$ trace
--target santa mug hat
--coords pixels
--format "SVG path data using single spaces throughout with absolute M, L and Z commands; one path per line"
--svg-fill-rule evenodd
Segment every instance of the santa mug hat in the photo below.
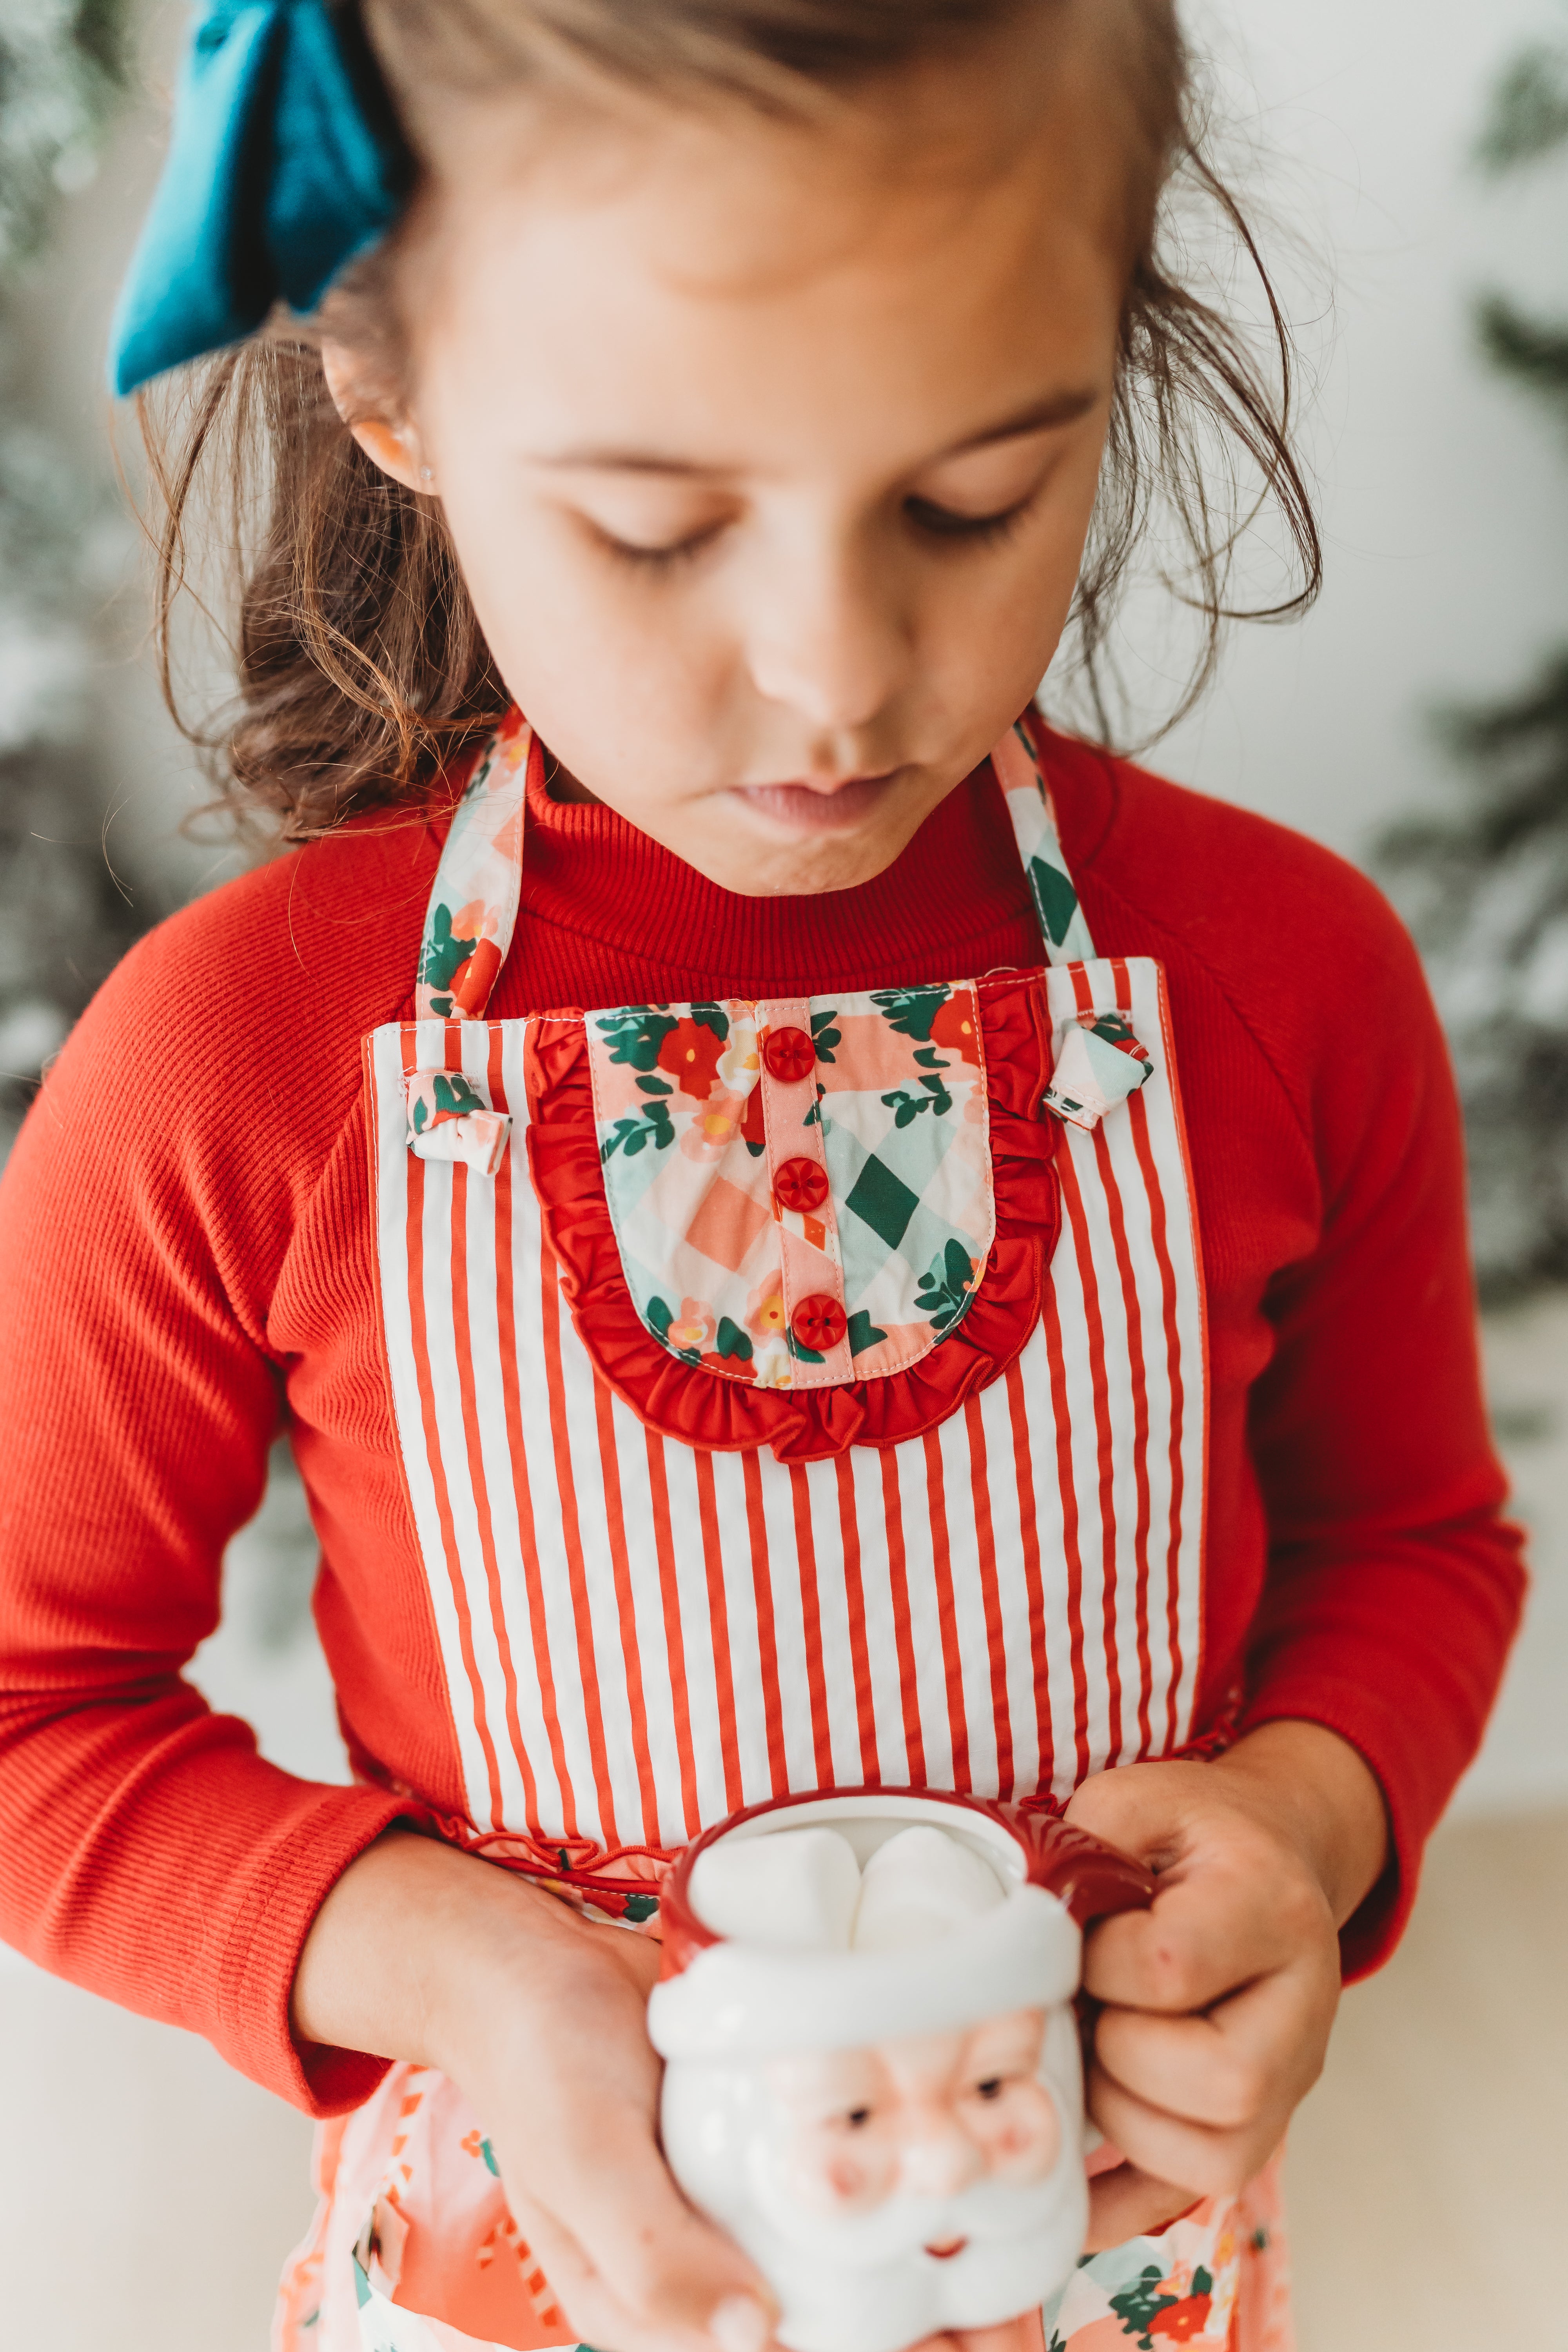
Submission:
M 667 2062 L 661 2118 L 667 2157 L 682 2189 L 751 2253 L 781 2302 L 780 2339 L 796 2352 L 896 2352 L 934 2332 L 996 2326 L 1037 2306 L 1066 2280 L 1080 2253 L 1087 2215 L 1081 2076 L 1075 2011 L 1085 1923 L 1151 1901 L 1155 1882 L 1141 1865 L 1060 1820 L 990 1801 L 933 1791 L 861 1790 L 782 1800 L 731 1816 L 689 1848 L 660 1900 L 664 1969 L 648 2005 L 649 2037 Z

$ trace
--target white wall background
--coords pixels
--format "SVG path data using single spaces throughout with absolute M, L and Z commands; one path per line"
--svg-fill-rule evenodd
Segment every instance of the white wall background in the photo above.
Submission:
M 1447 788 L 1421 723 L 1434 702 L 1504 689 L 1568 625 L 1568 456 L 1552 424 L 1483 368 L 1467 341 L 1467 308 L 1479 289 L 1499 283 L 1548 308 L 1568 307 L 1567 173 L 1551 168 L 1498 185 L 1467 164 L 1490 79 L 1519 46 L 1563 26 L 1554 0 L 1199 0 L 1188 21 L 1211 28 L 1226 104 L 1243 115 L 1249 100 L 1264 157 L 1256 175 L 1267 202 L 1327 266 L 1331 314 L 1301 331 L 1321 373 L 1305 439 L 1320 488 L 1328 562 L 1322 602 L 1302 627 L 1238 631 L 1220 689 L 1157 755 L 1172 773 L 1293 824 L 1353 856 L 1390 815 Z M 1285 253 L 1284 280 L 1316 308 L 1324 290 Z
M 1329 578 L 1320 610 L 1300 629 L 1241 632 L 1218 691 L 1155 755 L 1165 772 L 1268 813 L 1355 856 L 1386 819 L 1451 788 L 1422 730 L 1434 702 L 1504 689 L 1568 628 L 1568 448 L 1470 355 L 1465 317 L 1473 293 L 1492 282 L 1568 310 L 1563 180 L 1547 173 L 1499 191 L 1466 167 L 1488 82 L 1518 44 L 1562 23 L 1549 0 L 1194 0 L 1192 22 L 1218 57 L 1225 103 L 1256 149 L 1247 174 L 1316 263 L 1287 259 L 1280 277 L 1316 314 L 1331 278 L 1333 310 L 1305 331 L 1320 378 L 1306 435 L 1325 520 Z M 111 2341 L 123 2352 L 260 2352 L 269 2277 L 306 2212 L 302 2126 L 186 2040 L 126 2019 L 13 1964 L 0 1982 L 0 2342 L 78 2352 Z M 1568 1308 L 1548 1302 L 1491 1330 L 1492 1381 L 1523 1512 L 1536 1528 L 1540 1588 L 1503 1709 L 1463 1801 L 1481 1811 L 1568 1801 L 1568 1714 L 1560 1696 L 1568 1647 Z M 74 436 L 83 465 L 104 469 L 106 402 L 100 391 L 103 321 L 158 159 L 158 116 L 151 102 L 121 128 L 97 184 L 76 198 L 33 299 L 32 361 L 40 398 Z M 278 1760 L 324 1774 L 337 1757 L 323 1670 L 309 1637 L 278 1639 L 280 1601 L 310 1570 L 286 1489 L 231 1562 L 232 1620 L 198 1667 L 218 1702 L 251 1712 Z M 136 651 L 142 624 L 133 596 L 107 614 L 100 720 L 117 784 L 112 841 L 174 900 L 229 870 L 232 859 L 178 844 L 173 827 L 197 793 L 191 760 L 167 729 Z M 149 72 L 163 77 L 182 12 L 160 0 L 147 10 Z

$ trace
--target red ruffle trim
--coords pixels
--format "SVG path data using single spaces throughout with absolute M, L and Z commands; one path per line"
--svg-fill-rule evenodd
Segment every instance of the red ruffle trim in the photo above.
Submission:
M 551 1837 L 534 1831 L 480 1831 L 461 1815 L 437 1813 L 430 1818 L 442 1840 L 531 1882 L 580 1907 L 586 1904 L 656 1937 L 659 1934 L 660 1898 L 668 1877 L 684 1849 L 646 1846 L 607 1848 L 577 1834 Z
M 996 1218 L 995 1237 L 973 1303 L 957 1327 L 915 1365 L 878 1378 L 805 1391 L 765 1391 L 678 1360 L 644 1326 L 625 1279 L 601 1174 L 586 1037 L 581 1014 L 543 1015 L 531 1029 L 527 1069 L 530 1112 L 527 1142 L 534 1187 L 576 1331 L 601 1375 L 646 1426 L 700 1451 L 722 1452 L 767 1447 L 784 1463 L 827 1459 L 857 1444 L 883 1450 L 929 1433 L 1005 1371 L 1022 1351 L 1040 1316 L 1044 1278 L 1061 1227 L 1060 1193 L 1051 1163 L 1060 1127 L 1038 1108 L 1050 1074 L 1050 1031 L 1043 974 L 979 983 Z

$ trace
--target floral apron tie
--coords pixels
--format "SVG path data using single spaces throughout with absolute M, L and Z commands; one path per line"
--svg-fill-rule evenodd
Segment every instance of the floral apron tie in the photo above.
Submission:
M 1061 852 L 1032 712 L 992 753 L 1042 928 L 1045 966 L 900 988 L 486 1018 L 520 909 L 526 792 L 541 747 L 515 713 L 478 763 L 442 853 L 420 951 L 414 1019 L 367 1037 L 382 1312 L 402 1456 L 440 1644 L 468 1808 L 444 1832 L 603 1916 L 658 1934 L 658 1888 L 671 1858 L 698 1831 L 747 1802 L 832 1785 L 922 1785 L 1058 1803 L 1092 1770 L 1178 1750 L 1190 1739 L 1199 1654 L 1206 1403 L 1203 1279 L 1163 971 L 1151 959 L 1097 957 Z M 275 2343 L 285 2352 L 404 2352 L 570 2342 L 471 2117 L 442 2077 L 400 2065 L 363 2109 L 321 2134 L 321 2210 L 286 2280 Z M 1280 2298 L 1268 2183 L 1079 2268 L 1042 2340 L 1079 2352 L 1128 2345 L 1284 2346 L 1256 2315 Z

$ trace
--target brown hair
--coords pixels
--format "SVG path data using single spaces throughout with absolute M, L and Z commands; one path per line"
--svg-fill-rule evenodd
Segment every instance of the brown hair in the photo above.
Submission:
M 356 445 L 328 393 L 313 328 L 284 320 L 139 405 L 158 501 L 156 621 L 164 690 L 177 721 L 214 761 L 221 804 L 242 822 L 265 811 L 295 840 L 327 830 L 352 812 L 422 798 L 435 772 L 502 716 L 509 699 L 477 622 L 437 502 L 393 482 Z M 1109 636 L 1119 593 L 1161 499 L 1173 524 L 1179 559 L 1162 576 L 1202 621 L 1201 646 L 1173 724 L 1208 684 L 1227 620 L 1296 615 L 1317 595 L 1322 559 L 1310 499 L 1290 447 L 1294 343 L 1239 205 L 1205 159 L 1189 60 L 1169 0 L 1119 0 L 1127 35 L 1117 64 L 1130 120 L 1131 261 L 1101 490 L 1073 606 L 1077 665 L 1093 728 L 1109 742 L 1118 680 Z M 368 0 L 368 26 L 417 146 L 416 94 L 574 74 L 680 95 L 721 91 L 768 110 L 804 111 L 832 91 L 993 31 L 1031 9 L 1066 11 L 1073 0 Z M 219 535 L 237 593 L 237 702 L 206 727 L 185 724 L 174 673 L 171 624 L 187 577 L 187 524 L 207 491 L 203 523 L 212 525 L 216 484 L 231 528 Z M 1171 195 L 1180 188 L 1201 197 L 1255 271 L 1265 299 L 1269 366 L 1259 363 L 1244 333 L 1168 260 Z M 332 333 L 363 358 L 368 381 L 399 381 L 395 234 L 339 280 L 324 309 Z M 1297 582 L 1278 602 L 1240 611 L 1228 599 L 1240 528 L 1271 499 L 1283 521 Z

